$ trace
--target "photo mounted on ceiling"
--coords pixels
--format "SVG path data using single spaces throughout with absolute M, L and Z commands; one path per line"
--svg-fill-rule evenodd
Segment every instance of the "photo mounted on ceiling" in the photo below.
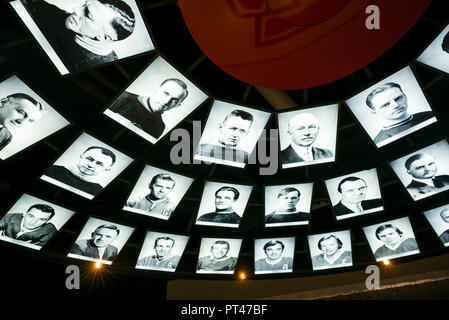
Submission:
M 449 24 L 444 29 L 432 42 L 423 52 L 416 60 L 422 63 L 442 71 L 448 73 L 449 73 Z
M 46 201 L 27 194 L 23 194 L 8 212 L 4 215 L 0 221 L 0 240 L 37 250 L 41 250 L 48 242 L 72 216 L 75 212 Z
M 98 262 L 105 264 L 111 265 L 130 237 L 134 230 L 134 228 L 93 217 L 90 216 L 75 242 L 69 249 L 68 257 L 89 261 Z
M 158 56 L 104 112 L 104 114 L 140 136 L 149 142 L 154 144 L 169 132 L 208 98 L 208 96 L 182 74 L 166 61 L 162 57 Z
M 117 150 L 91 136 L 86 133 L 82 133 L 73 143 L 42 175 L 41 179 L 62 188 L 89 199 L 92 199 L 124 170 L 134 160 Z
M 4 160 L 27 148 L 37 142 L 47 137 L 68 125 L 70 123 L 63 117 L 44 100 L 15 75 L 13 75 L 0 83 L 0 159 Z
M 10 0 L 10 4 L 58 70 L 61 75 L 72 73 L 95 67 L 146 52 L 155 49 L 137 4 L 135 0 Z
M 304 166 L 335 161 L 337 138 L 338 110 L 338 104 L 330 105 L 278 113 L 278 118 L 280 149 L 280 156 L 283 169 L 288 168 Z
M 196 273 L 211 274 L 234 274 L 242 242 L 242 239 L 216 238 L 202 238 L 199 253 Z
M 295 237 L 281 237 L 279 238 L 275 238 L 255 239 L 254 246 L 255 270 L 254 274 L 288 273 L 293 272 L 293 267 L 295 247 Z
M 341 231 L 326 233 L 311 235 L 308 236 L 308 241 L 313 270 L 319 270 L 345 267 L 349 267 L 353 265 L 352 256 L 351 235 L 349 230 Z
M 365 170 L 330 179 L 325 181 L 326 186 L 331 202 L 337 220 L 345 219 L 354 217 L 383 210 L 383 203 L 378 176 L 376 168 Z
M 441 141 L 419 150 L 391 162 L 390 165 L 398 177 L 401 182 L 415 201 L 440 193 L 449 189 L 449 143 L 445 140 Z
M 445 204 L 447 205 L 425 211 L 424 210 L 424 214 L 441 241 L 445 247 L 449 247 L 449 204 Z
M 405 217 L 396 219 L 365 227 L 363 227 L 363 230 L 373 253 L 377 261 L 381 261 L 391 259 L 417 254 L 420 252 L 408 217 Z
M 313 188 L 313 183 L 304 183 L 302 184 L 293 184 L 283 185 L 265 186 L 265 227 L 291 226 L 294 225 L 305 225 L 309 223 Z
M 244 168 L 260 137 L 271 115 L 270 113 L 226 102 L 215 100 L 212 105 L 208 118 L 197 149 L 195 153 L 194 159 L 203 161 L 209 163 L 215 163 Z
M 204 225 L 224 227 L 238 228 L 249 199 L 253 186 L 217 182 L 206 182 L 204 188 L 202 195 L 196 222 L 197 225 Z
M 175 209 L 193 182 L 194 179 L 155 167 L 147 165 L 144 169 L 129 197 L 123 209 L 124 210 L 141 214 L 164 220 L 168 220 Z
M 407 66 L 394 74 L 370 87 L 346 101 L 346 103 L 368 135 L 373 141 L 378 149 L 379 148 L 408 135 L 437 121 L 429 104 L 411 68 Z
M 175 272 L 189 239 L 189 236 L 167 233 L 148 231 L 141 249 L 135 268 L 138 269 L 142 269 L 158 271 Z

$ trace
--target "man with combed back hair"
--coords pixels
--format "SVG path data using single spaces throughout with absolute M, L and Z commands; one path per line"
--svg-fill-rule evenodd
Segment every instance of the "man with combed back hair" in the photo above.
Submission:
M 115 259 L 118 253 L 118 249 L 114 246 L 110 244 L 116 239 L 120 232 L 120 229 L 116 225 L 110 224 L 104 224 L 97 227 L 92 233 L 90 239 L 78 240 L 71 248 L 69 252 L 75 254 L 83 256 L 88 257 L 111 261 Z
M 297 209 L 301 194 L 299 190 L 293 187 L 288 187 L 282 189 L 277 196 L 278 205 L 276 210 L 265 217 L 265 221 L 267 224 L 274 223 L 306 221 L 309 219 L 310 213 L 302 212 Z
M 209 222 L 222 223 L 235 224 L 239 224 L 241 219 L 239 215 L 233 210 L 233 205 L 240 195 L 239 191 L 236 188 L 228 186 L 224 186 L 215 191 L 215 204 L 216 210 L 213 212 L 207 213 L 199 217 L 197 221 Z
M 170 254 L 176 241 L 172 238 L 167 236 L 162 236 L 155 239 L 154 248 L 155 254 L 153 255 L 146 256 L 138 260 L 137 266 L 147 267 L 151 269 L 166 269 L 170 270 L 172 269 L 176 269 L 180 259 L 180 256 Z

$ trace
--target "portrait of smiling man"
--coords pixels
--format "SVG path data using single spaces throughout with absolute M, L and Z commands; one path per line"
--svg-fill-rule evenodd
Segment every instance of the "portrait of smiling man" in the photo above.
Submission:
M 172 270 L 176 269 L 180 259 L 180 256 L 172 254 L 172 250 L 176 240 L 168 236 L 161 236 L 155 239 L 154 246 L 154 250 L 155 254 L 143 257 L 137 261 L 137 266 L 146 267 L 150 269 L 161 270 L 167 269 Z
M 263 273 L 272 272 L 291 272 L 293 268 L 293 258 L 285 256 L 283 254 L 285 248 L 285 244 L 279 240 L 270 240 L 264 244 L 263 249 L 266 257 L 256 260 L 254 268 L 256 273 L 265 272 Z
M 212 273 L 216 272 L 231 271 L 233 272 L 237 263 L 237 258 L 228 256 L 230 249 L 230 243 L 225 240 L 217 240 L 211 245 L 210 250 L 210 255 L 199 258 L 197 268 L 198 271 L 203 271 Z

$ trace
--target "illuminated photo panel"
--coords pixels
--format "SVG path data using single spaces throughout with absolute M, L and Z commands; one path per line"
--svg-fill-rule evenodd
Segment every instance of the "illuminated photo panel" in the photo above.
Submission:
M 203 92 L 188 79 L 161 57 L 159 55 L 104 112 L 104 114 L 140 136 L 151 143 L 155 143 L 168 133 L 200 105 L 207 99 L 207 95 Z
M 337 139 L 338 109 L 338 104 L 324 106 L 279 113 L 278 117 L 280 148 L 280 153 L 282 168 L 290 168 L 329 162 L 335 162 Z
M 329 194 L 332 206 L 337 220 L 345 219 L 383 210 L 383 204 L 377 171 L 375 168 L 369 170 L 365 170 L 330 179 L 325 181 L 326 187 Z
M 215 163 L 244 168 L 248 162 L 248 160 L 271 115 L 270 113 L 226 102 L 215 100 L 213 103 L 197 149 L 195 154 L 194 159 L 210 163 Z
M 449 74 L 449 25 L 444 28 L 444 29 L 432 42 L 423 52 L 416 60 L 422 63 L 445 72 Z
M 62 75 L 80 71 L 153 50 L 154 46 L 135 0 L 15 0 L 10 2 L 13 8 L 55 66 Z
M 13 75 L 0 83 L 0 159 L 4 160 L 23 150 L 63 128 L 70 123 L 64 118 L 51 106 L 42 98 L 17 77 Z
M 218 182 L 206 182 L 201 199 L 200 205 L 196 221 L 196 224 L 201 225 L 217 226 L 222 227 L 238 228 L 247 204 L 253 187 L 246 185 L 241 185 Z
M 141 214 L 164 220 L 168 220 L 191 185 L 194 179 L 155 167 L 147 165 L 144 169 L 129 197 L 123 209 L 124 210 Z
M 305 225 L 309 223 L 313 187 L 313 183 L 306 183 L 302 184 L 294 184 L 270 186 L 265 186 L 265 226 L 268 227 L 287 226 L 292 225 Z
M 24 193 L 13 206 L 3 217 L 0 221 L 0 240 L 37 250 L 41 250 L 71 217 L 75 212 L 46 201 Z
M 255 251 L 254 255 L 255 259 L 255 274 L 287 273 L 293 272 L 293 267 L 295 247 L 295 237 L 282 237 L 280 238 L 274 238 L 256 239 L 254 244 L 255 246 Z
M 134 228 L 119 224 L 97 218 L 90 217 L 74 243 L 69 250 L 68 257 L 111 265 L 133 232 Z
M 449 144 L 445 139 L 439 142 L 414 152 L 389 163 L 396 174 L 411 196 L 416 201 L 431 196 L 449 189 Z
M 308 237 L 308 241 L 312 263 L 313 270 L 319 270 L 345 267 L 349 267 L 353 265 L 352 256 L 351 236 L 349 230 L 341 231 L 320 234 L 310 235 Z
M 363 227 L 363 230 L 373 253 L 377 261 L 381 261 L 391 259 L 417 254 L 420 252 L 408 217 L 404 217 L 402 218 L 396 219 L 365 227 Z
M 425 216 L 440 239 L 444 246 L 449 247 L 449 204 L 446 205 L 436 208 L 424 211 Z
M 57 159 L 55 163 L 48 168 L 41 177 L 41 179 L 84 197 L 90 199 L 92 199 L 127 167 L 134 160 L 117 150 L 91 136 L 86 133 L 82 133 L 72 145 Z
M 158 271 L 175 272 L 189 239 L 189 236 L 180 235 L 176 234 L 159 232 L 148 231 L 138 258 L 135 268 L 138 269 L 142 269 Z
M 211 274 L 234 274 L 242 242 L 242 239 L 216 238 L 202 238 L 201 241 L 196 273 Z
M 423 92 L 410 67 L 406 67 L 401 70 L 365 90 L 346 101 L 346 103 L 368 135 L 379 148 L 408 135 L 437 121 L 429 104 Z

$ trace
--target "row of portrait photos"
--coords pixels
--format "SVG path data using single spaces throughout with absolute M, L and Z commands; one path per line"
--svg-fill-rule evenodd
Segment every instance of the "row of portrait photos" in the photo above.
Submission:
M 75 212 L 34 196 L 23 194 L 19 199 L 0 221 L 0 240 L 36 250 L 42 249 L 72 216 Z M 106 264 L 112 264 L 136 228 L 90 216 L 88 220 L 69 250 L 68 257 Z M 407 216 L 363 227 L 363 230 L 376 261 L 380 261 L 418 254 L 420 251 L 409 219 Z M 175 272 L 189 240 L 190 235 L 156 231 L 147 231 L 135 268 L 156 271 Z M 349 267 L 353 265 L 350 229 L 307 235 L 313 270 Z M 254 274 L 285 273 L 293 272 L 296 236 L 284 236 L 282 237 L 262 238 L 254 240 Z M 243 239 L 226 237 L 212 238 L 202 237 L 197 262 L 196 273 L 221 274 L 233 274 L 237 263 Z M 449 204 L 423 212 L 444 246 L 449 246 Z

